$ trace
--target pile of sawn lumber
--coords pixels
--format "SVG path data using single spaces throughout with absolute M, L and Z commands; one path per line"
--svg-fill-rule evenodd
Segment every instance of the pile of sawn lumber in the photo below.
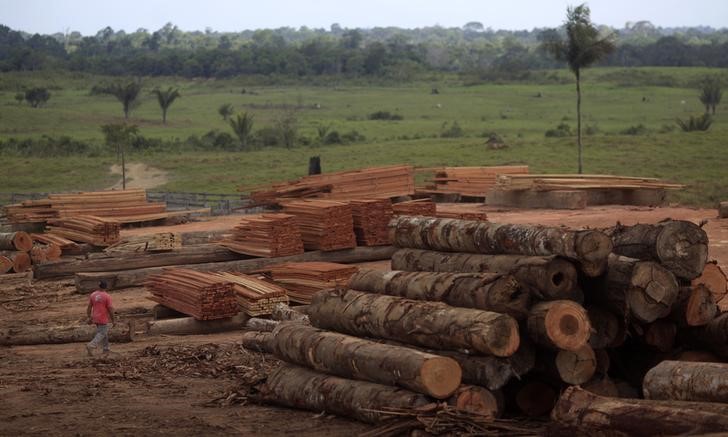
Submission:
M 340 200 L 346 200 L 370 198 L 389 198 L 414 194 L 414 170 L 412 166 L 404 165 L 392 165 L 394 166 L 377 167 L 307 176 L 291 182 L 278 184 L 260 189 L 253 189 L 249 195 L 253 205 L 275 205 L 288 199 L 298 199 L 316 197 Z M 248 191 L 244 187 L 240 191 Z
M 226 281 L 232 283 L 233 287 L 240 309 L 245 313 L 251 316 L 270 315 L 276 304 L 281 303 L 287 304 L 289 300 L 286 294 L 286 290 L 282 287 L 252 276 L 240 273 L 224 272 L 216 272 L 215 275 Z
M 278 213 L 250 215 L 243 217 L 240 222 L 234 229 L 230 238 L 222 240 L 219 244 L 234 252 L 253 256 L 266 257 L 277 257 L 294 255 L 304 253 L 304 245 L 297 221 L 294 215 Z
M 49 220 L 47 229 L 48 233 L 69 239 L 73 241 L 87 243 L 97 246 L 110 246 L 120 241 L 120 224 L 116 221 L 95 216 L 87 215 L 78 215 L 76 216 Z
M 727 364 L 690 363 L 686 360 L 718 361 L 728 359 L 728 312 L 719 316 L 713 293 L 699 280 L 706 265 L 708 237 L 703 230 L 692 222 L 676 221 L 613 227 L 602 231 L 565 229 L 417 217 L 401 217 L 393 221 L 393 242 L 402 249 L 392 257 L 392 272 L 363 270 L 353 276 L 346 289 L 320 291 L 306 309 L 312 328 L 297 322 L 280 323 L 270 334 L 246 333 L 243 343 L 269 351 L 288 363 L 271 375 L 263 392 L 268 401 L 291 407 L 330 412 L 369 422 L 380 422 L 388 409 L 412 409 L 438 399 L 494 417 L 504 414 L 545 415 L 552 411 L 558 425 L 607 429 L 632 435 L 663 435 L 714 432 L 728 429 L 728 405 L 711 402 L 728 402 Z
M 22 274 L 30 269 L 33 264 L 39 264 L 59 259 L 61 255 L 61 248 L 57 245 L 52 243 L 46 244 L 34 244 L 33 240 L 30 235 L 25 232 L 19 231 L 20 232 L 0 233 L 0 276 L 0 283 L 11 278 L 10 274 Z
M 358 269 L 356 266 L 327 262 L 291 262 L 269 267 L 264 269 L 273 281 L 286 288 L 289 299 L 293 302 L 305 304 L 310 303 L 313 296 L 320 290 L 338 287 L 346 284 L 352 274 L 356 273 Z
M 365 200 L 353 200 L 349 202 L 352 209 L 354 230 L 357 245 L 362 246 L 390 245 L 388 225 L 393 215 L 392 204 L 390 199 L 367 199 Z
M 283 207 L 283 213 L 295 215 L 301 234 L 304 246 L 308 250 L 314 250 L 331 251 L 341 249 L 356 247 L 356 240 L 353 221 L 352 208 L 348 203 L 325 200 L 299 200 L 284 202 Z
M 162 305 L 193 317 L 198 320 L 210 320 L 228 318 L 238 314 L 239 310 L 233 285 L 229 280 L 214 273 L 193 271 L 189 269 L 169 268 L 160 274 L 149 277 L 144 284 L 147 289 L 152 295 L 150 299 Z
M 448 167 L 432 169 L 434 176 L 430 181 L 432 184 L 426 187 L 426 190 L 431 190 L 435 193 L 450 193 L 459 194 L 463 196 L 478 197 L 484 197 L 489 190 L 496 184 L 497 176 L 503 174 L 527 174 L 529 169 L 528 166 L 480 166 L 476 167 Z
M 427 198 L 419 199 L 400 202 L 393 204 L 392 208 L 395 215 L 426 216 L 434 217 L 436 214 L 436 205 L 431 199 Z

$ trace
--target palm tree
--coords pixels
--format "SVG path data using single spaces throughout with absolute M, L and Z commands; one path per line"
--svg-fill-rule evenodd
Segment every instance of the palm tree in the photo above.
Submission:
M 125 84 L 118 82 L 106 87 L 102 90 L 104 93 L 112 95 L 115 97 L 122 103 L 125 119 L 128 119 L 131 110 L 137 102 L 138 96 L 142 89 L 142 85 L 140 81 L 133 81 Z
M 235 119 L 230 119 L 229 122 L 233 131 L 240 141 L 241 149 L 243 150 L 247 149 L 249 140 L 252 136 L 253 122 L 254 118 L 252 114 L 248 114 L 248 112 L 246 112 L 237 115 Z
M 162 110 L 163 116 L 163 124 L 166 124 L 167 113 L 168 109 L 171 105 L 177 98 L 181 96 L 178 89 L 174 89 L 170 87 L 166 90 L 162 90 L 156 89 L 151 92 L 157 97 L 159 105 Z
M 578 174 L 583 172 L 581 121 L 581 89 L 580 85 L 581 71 L 604 57 L 614 50 L 615 46 L 612 40 L 613 36 L 600 37 L 599 31 L 590 20 L 590 8 L 583 4 L 576 7 L 568 7 L 565 25 L 566 39 L 555 29 L 547 30 L 541 34 L 542 48 L 559 61 L 566 62 L 575 76 L 577 96 L 577 134 L 578 156 Z
M 705 107 L 705 113 L 707 114 L 712 108 L 712 114 L 715 115 L 716 111 L 716 106 L 720 103 L 722 96 L 722 92 L 719 79 L 714 77 L 712 78 L 709 77 L 704 79 L 701 86 L 701 93 L 699 96 L 700 101 Z

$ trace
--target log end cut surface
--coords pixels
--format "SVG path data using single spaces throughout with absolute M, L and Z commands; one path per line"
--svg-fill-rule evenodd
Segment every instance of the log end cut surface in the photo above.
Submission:
M 570 301 L 563 300 L 559 301 L 553 301 L 549 309 L 547 310 L 544 322 L 546 334 L 549 338 L 559 349 L 570 350 L 577 350 L 586 344 L 590 335 L 590 323 L 586 312 L 582 306 Z
M 613 246 L 611 239 L 605 233 L 598 231 L 591 230 L 589 231 L 580 231 L 577 236 L 576 243 L 576 251 L 579 256 L 579 261 L 583 272 L 587 275 L 593 277 L 598 276 L 604 272 L 607 267 L 608 256 L 612 252 Z
M 679 286 L 675 277 L 672 273 L 654 262 L 640 262 L 635 265 L 627 295 L 628 303 L 631 313 L 642 322 L 649 323 L 668 314 L 679 293 Z
M 672 221 L 664 226 L 656 241 L 656 249 L 658 257 L 663 265 L 678 276 L 683 278 L 692 279 L 700 276 L 706 263 L 708 254 L 708 238 L 706 232 L 692 222 L 682 221 Z
M 446 357 L 431 358 L 425 361 L 421 368 L 420 375 L 423 385 L 427 388 L 430 395 L 438 399 L 444 399 L 453 394 L 457 389 L 461 381 L 462 375 L 462 371 L 459 365 L 454 359 Z
M 594 351 L 589 345 L 585 345 L 574 351 L 561 350 L 556 357 L 556 367 L 563 382 L 574 385 L 584 384 L 594 376 L 597 366 L 597 359 Z

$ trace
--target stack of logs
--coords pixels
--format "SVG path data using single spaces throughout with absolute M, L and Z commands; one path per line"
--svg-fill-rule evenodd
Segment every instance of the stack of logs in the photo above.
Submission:
M 72 217 L 49 220 L 48 233 L 69 239 L 73 241 L 87 243 L 97 246 L 110 246 L 120 241 L 120 224 L 112 220 L 89 215 L 79 215 Z
M 430 216 L 432 217 L 436 215 L 436 205 L 432 200 L 428 198 L 420 199 L 401 202 L 393 204 L 392 208 L 395 215 L 424 216 Z
M 354 231 L 358 246 L 369 246 L 390 245 L 388 225 L 393 215 L 392 204 L 389 199 L 369 199 L 367 200 L 353 200 L 349 202 L 352 208 Z
M 353 230 L 353 218 L 351 206 L 347 203 L 325 200 L 300 200 L 298 201 L 290 201 L 283 204 L 283 212 L 295 216 L 300 230 L 304 245 L 307 250 L 315 250 L 330 251 L 355 247 L 357 242 Z
M 304 252 L 303 240 L 295 216 L 281 213 L 252 215 L 244 217 L 234 229 L 231 237 L 220 242 L 219 244 L 237 253 L 261 257 L 280 257 L 300 254 Z
M 467 392 L 470 399 L 494 399 L 480 402 L 480 410 L 495 417 L 506 411 L 534 416 L 550 413 L 561 425 L 606 427 L 633 433 L 670 434 L 683 406 L 662 401 L 630 400 L 644 389 L 646 397 L 655 399 L 656 380 L 670 399 L 680 399 L 674 384 L 681 384 L 682 390 L 713 391 L 714 400 L 718 391 L 698 381 L 701 375 L 717 378 L 728 366 L 706 368 L 704 364 L 681 363 L 667 369 L 650 369 L 665 359 L 727 359 L 728 355 L 728 314 L 719 315 L 713 295 L 699 279 L 707 264 L 707 234 L 693 222 L 667 221 L 652 225 L 616 226 L 603 231 L 566 229 L 418 217 L 400 217 L 392 221 L 392 241 L 402 249 L 392 258 L 392 272 L 363 270 L 352 276 L 347 289 L 320 291 L 306 309 L 313 329 L 299 323 L 281 323 L 269 334 L 246 334 L 246 343 L 270 351 L 283 360 L 312 370 L 287 365 L 269 377 L 264 394 L 270 401 L 289 406 L 336 413 L 371 422 L 382 418 L 378 413 L 389 408 L 411 408 L 434 399 L 450 399 L 450 395 Z M 706 424 L 682 423 L 704 432 L 717 430 L 716 424 L 728 425 L 728 408 L 722 407 L 720 415 L 704 404 L 711 415 Z M 637 418 L 639 414 L 619 411 L 634 408 L 647 420 L 625 424 L 619 414 Z M 676 366 L 693 377 L 691 385 L 678 378 Z M 477 396 L 460 382 L 477 386 Z M 664 414 L 674 414 L 665 424 L 659 423 Z M 559 401 L 557 394 L 568 387 Z
M 277 285 L 258 278 L 240 273 L 219 272 L 213 274 L 233 284 L 233 288 L 239 305 L 242 311 L 251 316 L 270 315 L 277 303 L 288 303 L 288 298 L 285 289 Z
M 212 320 L 233 317 L 239 310 L 232 282 L 213 273 L 177 268 L 169 268 L 160 274 L 149 277 L 144 285 L 152 295 L 150 299 L 164 306 L 193 317 L 198 320 Z
M 10 274 L 22 274 L 30 269 L 33 264 L 40 264 L 60 259 L 61 253 L 61 248 L 57 244 L 51 243 L 46 244 L 42 243 L 34 243 L 32 237 L 25 232 L 19 231 L 20 232 L 0 233 L 0 275 L 3 275 L 3 280 L 8 280 L 12 279 Z
M 312 296 L 321 290 L 345 285 L 353 273 L 357 273 L 358 267 L 349 265 L 325 262 L 292 262 L 265 268 L 266 272 L 274 282 L 286 288 L 289 299 L 293 302 L 307 304 L 311 302 Z

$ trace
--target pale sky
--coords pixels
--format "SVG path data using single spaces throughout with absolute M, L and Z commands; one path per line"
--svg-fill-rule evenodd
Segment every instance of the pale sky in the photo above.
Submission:
M 459 27 L 474 20 L 494 29 L 528 29 L 559 26 L 563 21 L 567 5 L 578 5 L 580 1 L 554 0 L 339 0 L 237 0 L 119 0 L 115 1 L 93 0 L 0 0 L 0 24 L 28 32 L 49 34 L 68 30 L 90 35 L 107 26 L 130 32 L 142 27 L 154 32 L 169 21 L 183 30 L 204 30 L 209 27 L 216 31 L 239 31 L 249 29 L 292 27 L 329 28 L 332 23 L 339 23 L 343 28 L 390 26 L 412 28 L 438 25 L 446 27 Z M 622 28 L 626 22 L 646 20 L 663 27 L 704 25 L 716 28 L 728 27 L 728 0 L 592 0 L 587 2 L 594 22 Z

